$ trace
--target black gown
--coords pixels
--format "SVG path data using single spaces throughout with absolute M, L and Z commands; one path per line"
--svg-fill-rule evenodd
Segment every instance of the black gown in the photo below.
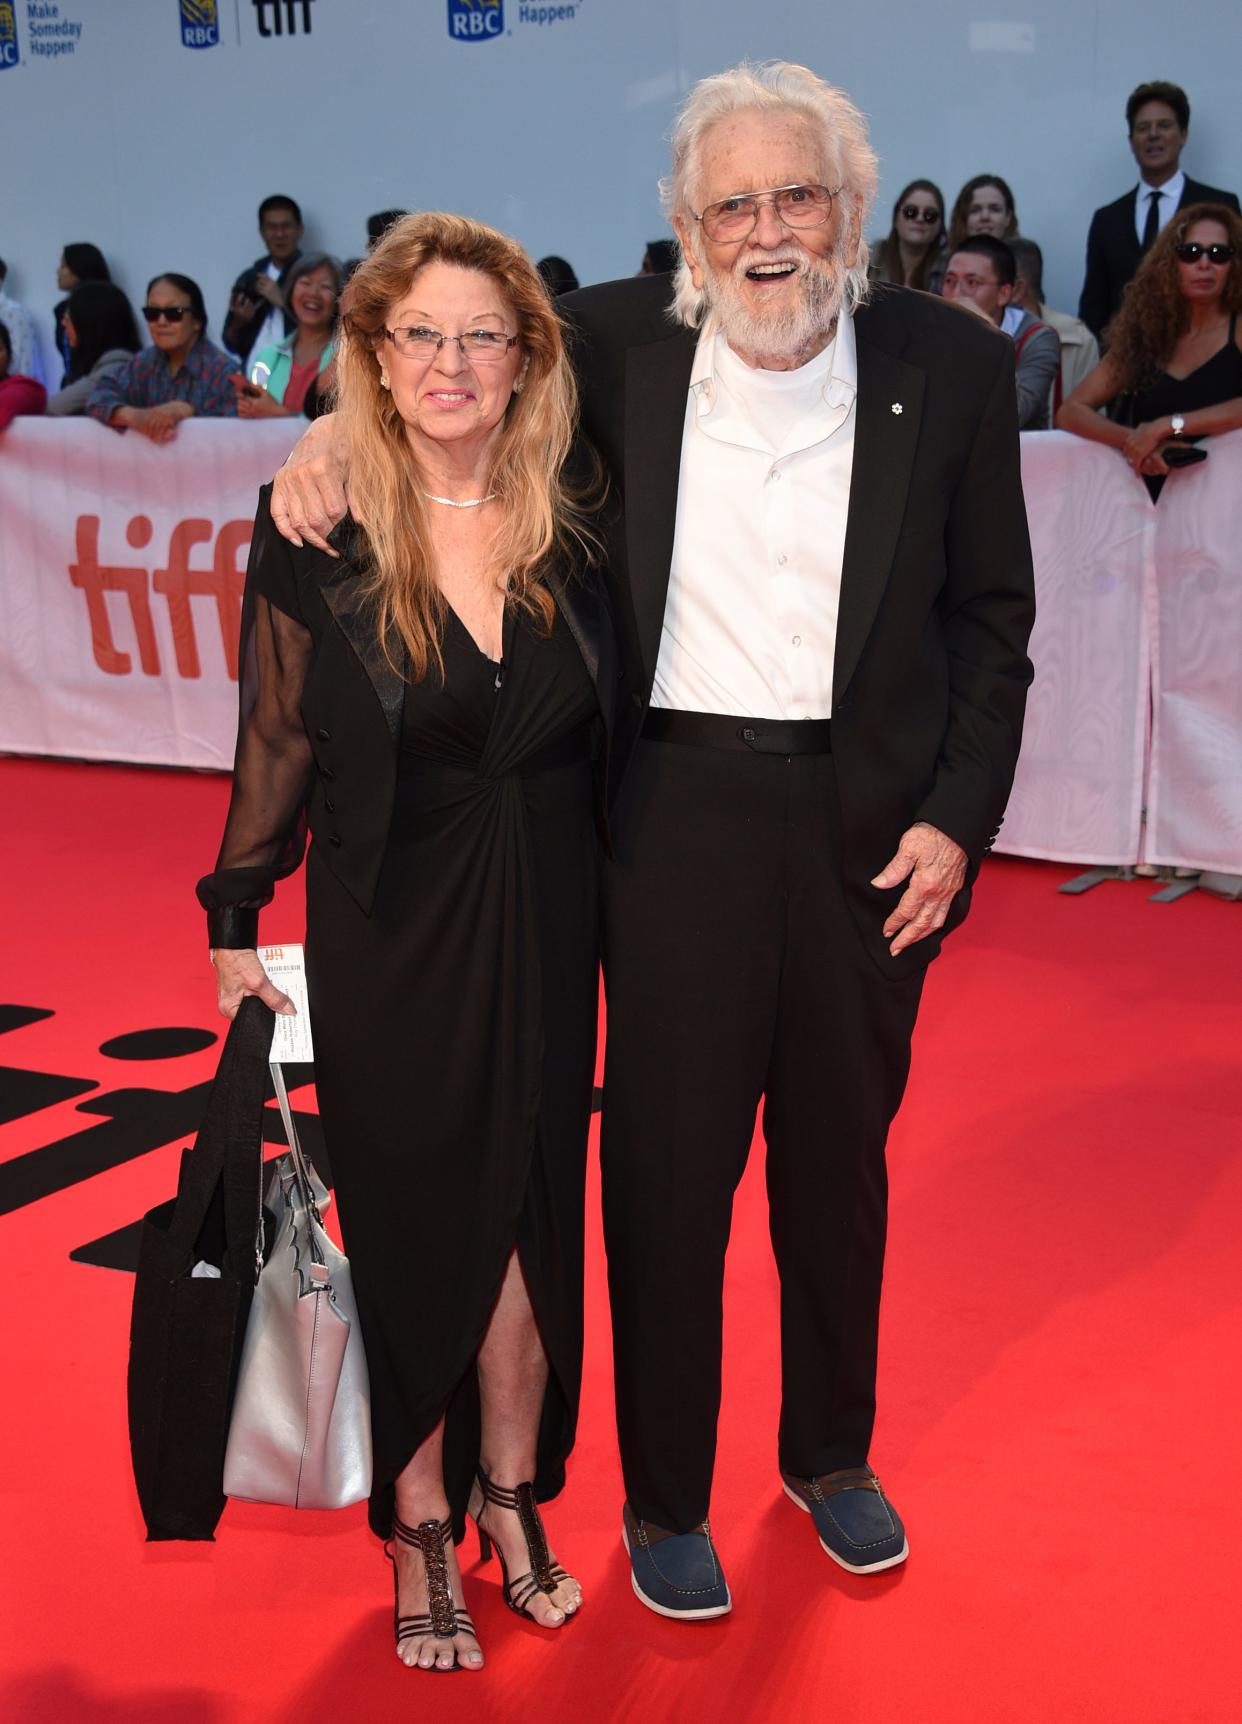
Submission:
M 536 1492 L 542 1501 L 559 1491 L 573 1438 L 580 1382 L 585 1147 L 592 1095 L 597 1010 L 596 861 L 591 755 L 596 693 L 559 610 L 549 638 L 521 612 L 506 617 L 503 677 L 450 609 L 443 637 L 444 681 L 434 669 L 405 691 L 396 801 L 375 902 L 366 916 L 312 847 L 307 878 L 307 961 L 318 1095 L 370 1367 L 375 1475 L 370 1521 L 383 1536 L 391 1529 L 392 1481 L 445 1414 L 445 1477 L 458 1537 L 479 1451 L 479 1397 L 474 1360 L 515 1244 L 551 1367 L 539 1438 Z
M 1231 317 L 1226 343 L 1186 377 L 1177 378 L 1164 371 L 1148 388 L 1136 393 L 1134 400 L 1134 424 L 1147 423 L 1165 416 L 1179 413 L 1186 414 L 1242 395 L 1242 353 L 1236 345 L 1237 314 Z M 1154 502 L 1158 500 L 1165 481 L 1165 475 L 1150 475 L 1145 481 Z M 1184 440 L 1193 443 L 1200 440 L 1190 436 Z

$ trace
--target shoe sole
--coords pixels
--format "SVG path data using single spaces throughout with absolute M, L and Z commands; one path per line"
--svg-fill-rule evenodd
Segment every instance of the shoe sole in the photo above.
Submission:
M 646 1595 L 640 1587 L 636 1575 L 631 1566 L 631 1584 L 635 1595 L 646 1608 L 665 1618 L 678 1621 L 700 1621 L 718 1618 L 731 1612 L 732 1606 L 731 1596 L 727 1596 L 727 1601 L 724 1605 L 694 1609 L 675 1609 L 661 1605 Z M 627 1532 L 623 1526 L 622 1541 L 628 1560 L 632 1555 Z
M 909 1552 L 908 1540 L 904 1539 L 901 1551 L 895 1555 L 870 1564 L 853 1564 L 847 1561 L 831 1548 L 823 1539 L 819 1538 L 818 1542 L 825 1553 L 842 1568 L 854 1574 L 864 1574 L 877 1573 L 897 1566 L 907 1560 Z M 809 1515 L 812 1513 L 810 1506 L 801 1495 L 782 1482 L 784 1493 L 793 1503 Z

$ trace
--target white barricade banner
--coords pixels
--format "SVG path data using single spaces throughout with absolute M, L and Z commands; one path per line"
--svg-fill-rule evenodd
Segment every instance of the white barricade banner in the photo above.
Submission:
M 1242 431 L 1210 440 L 1208 462 L 1171 476 L 1157 507 L 1117 453 L 1059 432 L 1023 435 L 1021 463 L 1035 558 L 1038 615 L 1031 648 L 1035 670 L 1018 773 L 996 850 L 1031 857 L 1109 865 L 1149 862 L 1242 872 Z M 104 760 L 215 768 L 231 767 L 236 723 L 237 639 L 246 560 L 257 490 L 278 468 L 304 424 L 295 419 L 257 424 L 191 420 L 168 447 L 86 422 L 18 420 L 0 436 L 0 750 Z
M 1242 431 L 1208 440 L 1208 461 L 1171 474 L 1157 504 L 1116 452 L 1060 432 L 1023 435 L 1023 478 L 1035 560 L 1037 619 L 1030 648 L 1035 670 L 1017 775 L 996 850 L 1017 855 L 1110 865 L 1155 864 L 1242 873 Z
M 0 749 L 90 759 L 218 768 L 232 765 L 237 713 L 237 646 L 244 575 L 257 492 L 279 466 L 306 423 L 299 418 L 255 424 L 207 420 L 182 424 L 173 443 L 158 446 L 134 432 L 118 433 L 91 421 L 17 420 L 0 437 Z
M 1113 865 L 1132 863 L 1139 855 L 1150 656 L 1144 598 L 1145 565 L 1150 561 L 1152 504 L 1147 490 L 1114 451 L 1063 433 L 1037 433 L 1022 437 L 1022 470 L 1036 574 L 1037 616 L 1030 647 L 1035 676 L 1028 700 L 1020 763 L 996 849 L 1016 855 Z
M 1155 513 L 1156 615 L 1151 765 L 1146 861 L 1242 874 L 1242 430 L 1207 441 L 1208 461 L 1175 474 L 1166 485 Z

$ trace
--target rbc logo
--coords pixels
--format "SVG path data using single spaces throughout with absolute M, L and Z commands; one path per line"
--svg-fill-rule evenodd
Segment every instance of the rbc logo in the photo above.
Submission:
M 217 0 L 179 0 L 182 45 L 192 49 L 201 49 L 218 45 L 220 38 Z
M 19 64 L 20 54 L 14 10 L 10 0 L 0 0 L 0 69 L 5 69 Z
M 448 30 L 451 38 L 464 42 L 481 41 L 502 36 L 504 31 L 503 0 L 448 0 Z

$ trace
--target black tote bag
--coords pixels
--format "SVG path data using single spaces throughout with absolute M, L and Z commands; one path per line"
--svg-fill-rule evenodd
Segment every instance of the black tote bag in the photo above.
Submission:
M 149 1540 L 211 1540 L 224 1506 L 222 1475 L 232 1397 L 257 1267 L 263 1116 L 274 1016 L 257 997 L 245 997 L 228 1034 L 194 1149 L 183 1151 L 176 1198 L 148 1212 L 143 1222 L 131 1324 L 128 1387 L 129 1430 L 134 1477 Z M 200 1261 L 219 1268 L 219 1278 L 191 1274 Z

